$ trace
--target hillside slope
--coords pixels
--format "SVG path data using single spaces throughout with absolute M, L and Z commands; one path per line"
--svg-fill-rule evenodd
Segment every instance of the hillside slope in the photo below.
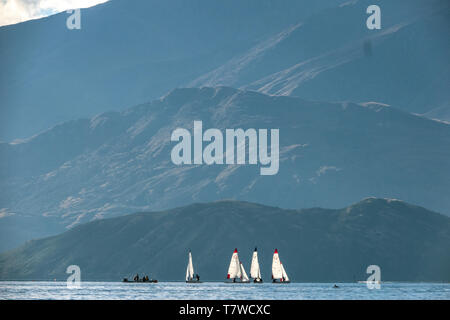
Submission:
M 359 0 L 318 12 L 272 36 L 267 37 L 249 49 L 245 50 L 217 68 L 190 82 L 194 86 L 215 86 L 222 85 L 254 90 L 270 94 L 297 96 L 307 100 L 338 101 L 376 101 L 398 107 L 407 112 L 425 114 L 430 117 L 449 121 L 448 112 L 450 79 L 449 74 L 450 65 L 447 58 L 450 54 L 450 43 L 448 35 L 450 16 L 450 4 L 445 1 L 392 1 L 379 3 L 382 14 L 382 28 L 378 30 L 368 30 L 365 23 L 365 10 L 374 1 Z
M 372 103 L 365 104 L 310 102 L 298 98 L 269 96 L 253 92 L 221 87 L 211 88 L 174 90 L 161 99 L 120 112 L 102 114 L 90 119 L 84 119 L 63 123 L 20 144 L 1 144 L 0 181 L 0 231 L 6 241 L 1 246 L 11 248 L 33 237 L 41 237 L 82 222 L 140 211 L 161 210 L 198 201 L 205 202 L 227 199 L 243 200 L 287 208 L 301 208 L 317 206 L 329 208 L 339 208 L 369 196 L 395 198 L 426 207 L 449 215 L 450 200 L 447 196 L 450 185 L 450 150 L 444 146 L 450 145 L 450 125 L 405 113 L 394 108 Z M 203 128 L 234 129 L 263 128 L 280 130 L 280 163 L 278 175 L 261 176 L 259 165 L 174 165 L 171 161 L 171 150 L 177 144 L 170 141 L 171 132 L 180 127 L 192 131 L 194 120 L 203 120 Z M 27 216 L 41 217 L 43 232 L 26 238 L 16 231 Z
M 450 4 L 445 0 L 350 1 L 344 0 L 302 1 L 292 0 L 229 0 L 225 1 L 139 0 L 130 1 L 114 0 L 82 11 L 82 30 L 68 30 L 65 25 L 68 14 L 64 12 L 47 18 L 0 28 L 0 92 L 2 107 L 0 111 L 0 142 L 26 138 L 58 123 L 146 102 L 159 97 L 175 87 L 228 86 L 257 90 L 264 93 L 293 95 L 306 99 L 326 101 L 376 101 L 430 117 L 449 120 L 449 103 L 450 67 L 448 57 L 450 53 L 449 28 Z M 366 29 L 366 8 L 378 2 L 382 10 L 382 30 Z
M 137 272 L 146 273 L 160 280 L 183 280 L 186 268 L 188 247 L 192 250 L 196 269 L 204 280 L 220 280 L 225 278 L 231 254 L 236 246 L 239 250 L 240 258 L 248 271 L 253 249 L 257 244 L 264 281 L 270 281 L 271 256 L 274 248 L 278 248 L 282 260 L 292 281 L 354 281 L 368 278 L 365 272 L 368 265 L 375 264 L 381 267 L 382 279 L 386 281 L 450 281 L 450 218 L 397 200 L 368 198 L 351 206 L 338 210 L 319 209 L 288 210 L 245 202 L 225 201 L 191 205 L 161 212 L 141 213 L 83 224 L 55 237 L 30 241 L 17 249 L 0 255 L 0 279 L 66 279 L 65 269 L 72 264 L 80 266 L 83 280 L 120 280 Z
M 65 12 L 45 18 L 0 28 L 0 93 L 2 107 L 0 111 L 0 141 L 11 141 L 18 138 L 26 138 L 60 122 L 72 120 L 81 117 L 89 117 L 102 112 L 121 109 L 157 98 L 176 87 L 184 85 L 201 75 L 217 67 L 235 55 L 255 44 L 262 38 L 277 32 L 321 9 L 341 3 L 346 0 L 303 1 L 291 0 L 280 1 L 274 0 L 231 0 L 223 1 L 195 0 L 187 2 L 183 0 L 112 0 L 103 4 L 81 10 L 81 30 L 68 30 L 65 23 L 69 15 Z

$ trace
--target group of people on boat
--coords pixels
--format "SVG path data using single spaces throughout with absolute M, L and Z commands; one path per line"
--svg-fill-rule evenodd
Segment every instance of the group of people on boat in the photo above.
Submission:
M 141 278 L 140 279 L 139 274 L 136 274 L 133 279 L 133 281 L 129 281 L 128 278 L 124 278 L 123 281 L 124 282 L 150 282 L 154 283 L 158 281 L 157 280 L 151 279 L 146 275 Z
M 132 279 L 136 282 L 140 282 L 138 281 L 144 282 L 148 282 L 149 280 L 149 279 L 148 275 L 142 277 L 144 278 L 140 279 L 139 277 L 139 274 L 136 274 L 134 278 Z

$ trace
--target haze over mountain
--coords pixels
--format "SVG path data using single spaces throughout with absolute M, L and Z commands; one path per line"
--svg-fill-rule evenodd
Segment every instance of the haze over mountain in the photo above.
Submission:
M 240 0 L 214 1 L 205 0 L 116 0 L 82 11 L 82 30 L 66 29 L 67 13 L 0 28 L 0 140 L 12 143 L 0 143 L 0 251 L 11 249 L 26 241 L 74 229 L 57 237 L 35 241 L 0 257 L 0 278 L 62 277 L 68 262 L 87 264 L 84 276 L 117 280 L 143 266 L 162 279 L 177 279 L 184 265 L 187 244 L 197 251 L 206 277 L 215 280 L 218 268 L 225 267 L 233 248 L 242 244 L 246 257 L 257 242 L 264 253 L 266 275 L 273 246 L 286 251 L 302 253 L 287 263 L 299 281 L 348 280 L 354 276 L 365 279 L 364 268 L 371 263 L 368 254 L 374 254 L 387 270 L 388 279 L 401 280 L 448 280 L 448 218 L 399 201 L 367 200 L 344 210 L 294 210 L 313 207 L 342 208 L 365 197 L 396 198 L 450 216 L 450 120 L 450 27 L 450 2 L 443 0 L 356 1 Z M 194 120 L 202 120 L 204 128 L 280 129 L 280 170 L 276 176 L 260 176 L 260 165 L 174 165 L 171 161 L 171 132 L 180 127 L 192 130 Z M 225 199 L 252 201 L 263 205 L 229 202 L 189 206 L 161 213 L 138 214 L 112 220 L 96 221 L 137 212 L 159 211 L 196 202 L 210 202 Z M 382 11 L 382 30 L 368 30 L 366 7 L 378 3 Z M 301 263 L 318 251 L 322 254 L 308 266 Z M 233 240 L 238 230 L 237 243 L 224 248 L 222 240 Z M 63 250 L 73 246 L 75 251 L 64 256 Z M 167 261 L 161 247 L 171 250 Z M 286 238 L 274 238 L 286 229 Z M 133 259 L 122 263 L 130 251 Z M 198 246 L 212 239 L 205 249 Z M 261 205 L 282 207 L 290 210 L 270 208 Z M 156 232 L 166 227 L 167 235 Z M 277 220 L 276 231 L 269 229 Z
M 160 99 L 119 112 L 104 113 L 90 119 L 73 120 L 54 127 L 24 142 L 16 144 L 0 144 L 1 161 L 0 166 L 0 229 L 2 249 L 11 248 L 26 240 L 58 232 L 82 222 L 140 211 L 161 210 L 200 201 L 204 202 L 225 199 L 243 200 L 294 209 L 318 206 L 329 208 L 339 208 L 368 196 L 398 198 L 449 215 L 450 200 L 447 196 L 450 184 L 450 125 L 406 113 L 395 108 L 375 103 L 356 104 L 344 103 L 311 102 L 292 97 L 272 96 L 224 87 L 205 89 L 177 89 Z M 278 128 L 280 133 L 280 168 L 278 174 L 271 176 L 261 176 L 259 165 L 174 165 L 171 160 L 171 150 L 177 144 L 170 141 L 171 132 L 180 127 L 192 131 L 194 119 L 203 121 L 203 128 L 234 129 L 264 128 L 269 129 Z
M 357 1 L 342 6 L 322 11 L 270 38 L 266 39 L 241 55 L 234 57 L 225 64 L 191 83 L 196 86 L 206 85 L 211 86 L 223 85 L 255 90 L 269 94 L 299 96 L 305 99 L 326 101 L 347 100 L 356 102 L 363 101 L 376 101 L 395 106 L 409 112 L 417 113 L 444 120 L 450 120 L 448 105 L 450 98 L 450 61 L 450 39 L 447 32 L 450 28 L 450 3 L 440 1 L 423 1 L 406 3 L 401 1 L 380 2 L 382 17 L 382 29 L 378 31 L 368 30 L 365 24 L 361 22 L 361 13 L 365 11 L 370 1 Z
M 70 30 L 66 29 L 66 19 L 70 16 L 65 12 L 46 18 L 0 28 L 0 61 L 2 71 L 0 75 L 0 94 L 2 98 L 0 139 L 6 141 L 18 138 L 26 138 L 57 123 L 146 102 L 159 97 L 175 87 L 182 85 L 211 70 L 241 51 L 247 49 L 269 33 L 277 32 L 316 11 L 343 2 L 343 0 L 329 0 L 317 2 L 262 0 L 234 0 L 220 1 L 198 0 L 187 1 L 181 0 L 137 0 L 131 1 L 114 0 L 81 11 L 81 30 Z
M 239 257 L 248 271 L 254 246 L 258 246 L 262 275 L 264 281 L 270 281 L 273 248 L 278 248 L 282 262 L 293 282 L 350 282 L 367 279 L 366 268 L 374 264 L 380 266 L 382 281 L 450 281 L 450 218 L 400 201 L 370 198 L 345 208 L 336 210 L 319 209 L 289 210 L 243 202 L 227 201 L 191 205 L 162 212 L 140 213 L 83 224 L 57 236 L 28 242 L 19 248 L 0 255 L 0 279 L 43 280 L 67 280 L 66 268 L 73 264 L 80 266 L 82 281 L 103 280 L 119 281 L 138 272 L 160 280 L 184 280 L 188 248 L 192 249 L 195 268 L 203 280 L 225 280 L 230 257 L 235 247 L 239 248 Z
M 63 13 L 42 19 L 0 28 L 0 93 L 2 106 L 0 113 L 0 140 L 7 141 L 28 137 L 60 122 L 143 103 L 159 97 L 175 87 L 224 85 L 258 90 L 266 93 L 292 95 L 315 100 L 375 101 L 434 118 L 449 120 L 450 44 L 448 34 L 450 5 L 446 0 L 358 1 L 336 0 L 308 1 L 286 0 L 229 0 L 225 1 L 139 0 L 132 1 L 112 0 L 104 4 L 82 11 L 82 30 L 68 30 L 65 25 L 68 14 Z M 366 29 L 366 6 L 379 3 L 382 10 L 382 30 Z

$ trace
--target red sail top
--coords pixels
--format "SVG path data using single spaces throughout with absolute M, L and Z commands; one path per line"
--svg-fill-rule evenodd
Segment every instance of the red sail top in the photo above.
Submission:
M 278 253 L 278 251 L 279 250 L 275 249 L 274 253 Z
M 237 250 L 237 248 L 235 248 L 234 253 L 235 253 L 239 252 Z

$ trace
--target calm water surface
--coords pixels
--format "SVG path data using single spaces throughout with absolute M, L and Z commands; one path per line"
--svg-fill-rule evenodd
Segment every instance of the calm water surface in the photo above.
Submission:
M 344 299 L 439 299 L 450 300 L 450 284 L 418 283 L 386 283 L 381 285 L 381 289 L 369 290 L 365 284 L 353 283 L 346 283 L 338 284 L 340 288 L 334 289 L 333 284 L 315 283 L 294 283 L 282 285 L 275 285 L 270 283 L 258 284 L 229 284 L 214 282 L 198 284 L 189 284 L 178 282 L 163 282 L 155 284 L 144 283 L 132 284 L 126 284 L 118 282 L 82 282 L 81 289 L 68 289 L 65 282 L 0 282 L 0 299 L 103 299 L 107 300 L 124 299 L 157 299 L 161 300 L 168 299 L 241 299 L 245 300 L 250 299 L 331 299 L 335 300 Z

